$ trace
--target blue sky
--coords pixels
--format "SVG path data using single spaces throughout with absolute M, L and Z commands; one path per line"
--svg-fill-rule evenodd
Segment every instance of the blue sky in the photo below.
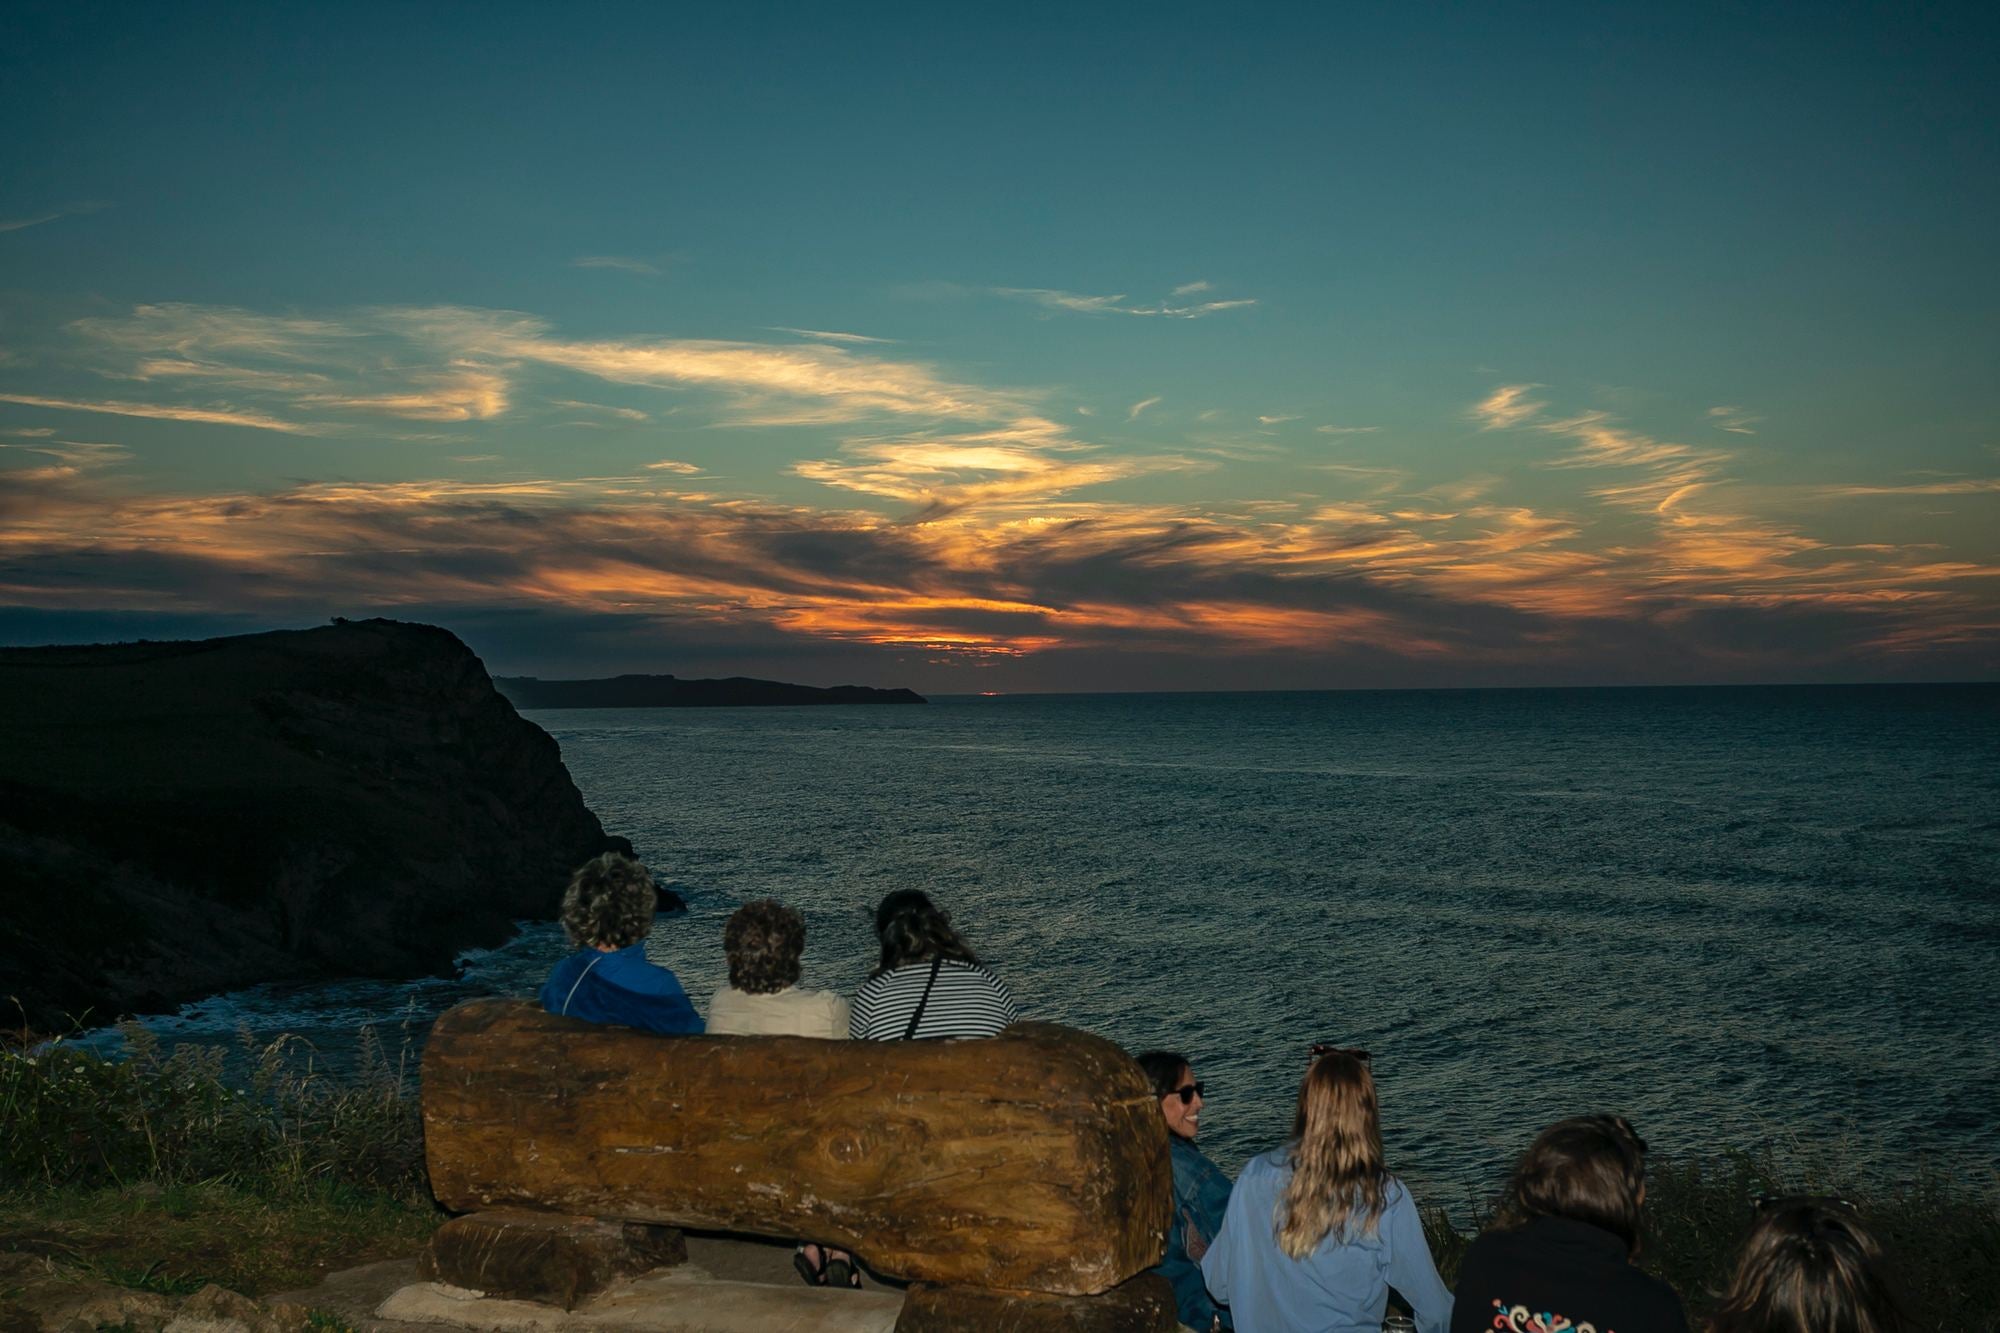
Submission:
M 1999 665 L 1996 378 L 1994 21 L 1981 10 L 1868 7 L 1006 7 L 92 7 L 23 5 L 0 64 L 0 516 L 0 639 L 11 642 L 221 632 L 372 613 L 438 620 L 508 673 L 719 672 L 908 683 L 932 690 L 1991 678 Z

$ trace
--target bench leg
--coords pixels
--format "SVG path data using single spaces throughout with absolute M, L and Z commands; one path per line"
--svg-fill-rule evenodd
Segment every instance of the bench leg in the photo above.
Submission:
M 573 1309 L 618 1279 L 687 1260 L 685 1237 L 672 1227 L 515 1210 L 492 1210 L 452 1218 L 433 1236 L 422 1263 L 424 1277 L 501 1298 L 526 1300 Z

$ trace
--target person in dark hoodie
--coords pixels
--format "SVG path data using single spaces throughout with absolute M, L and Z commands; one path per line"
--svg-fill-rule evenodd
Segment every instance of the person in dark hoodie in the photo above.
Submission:
M 1470 1246 L 1460 1266 L 1449 1333 L 1522 1333 L 1550 1328 L 1614 1330 L 1618 1333 L 1687 1333 L 1686 1315 L 1679 1297 L 1667 1284 L 1641 1271 L 1632 1261 L 1640 1248 L 1645 1144 L 1622 1116 L 1594 1115 L 1566 1119 L 1543 1130 L 1517 1162 L 1495 1225 Z
M 563 896 L 560 915 L 565 932 L 576 951 L 558 963 L 539 993 L 546 1011 L 594 1023 L 620 1025 L 663 1034 L 702 1033 L 705 1025 L 673 972 L 646 959 L 643 942 L 651 928 L 657 906 L 657 890 L 646 867 L 629 856 L 609 851 L 576 870 Z

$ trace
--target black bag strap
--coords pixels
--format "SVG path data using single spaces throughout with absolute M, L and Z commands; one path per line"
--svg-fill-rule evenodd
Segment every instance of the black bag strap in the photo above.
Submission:
M 934 959 L 923 993 L 904 1033 L 902 1039 L 907 1040 L 914 1039 L 930 995 L 936 982 L 944 960 L 941 955 Z

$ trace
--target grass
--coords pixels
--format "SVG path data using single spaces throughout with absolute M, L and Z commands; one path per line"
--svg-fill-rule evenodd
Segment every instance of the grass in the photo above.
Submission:
M 123 1026 L 127 1057 L 114 1060 L 60 1039 L 0 1055 L 0 1194 L 80 1188 L 227 1182 L 279 1199 L 303 1197 L 331 1185 L 413 1201 L 427 1199 L 420 1118 L 407 1051 L 390 1063 L 372 1026 L 361 1029 L 357 1073 L 337 1080 L 316 1069 L 310 1045 L 285 1036 L 259 1047 L 244 1033 L 234 1063 L 222 1047 L 177 1046 L 169 1055 L 143 1026 Z
M 178 1296 L 191 1294 L 211 1282 L 251 1296 L 314 1286 L 329 1271 L 415 1253 L 444 1218 L 435 1209 L 385 1197 L 330 1189 L 315 1197 L 274 1198 L 233 1184 L 212 1182 L 164 1189 L 122 1188 L 63 1189 L 40 1194 L 0 1196 L 0 1247 L 45 1256 L 87 1275 L 115 1284 Z
M 414 1079 L 406 1058 L 388 1062 L 371 1028 L 362 1032 L 360 1072 L 338 1080 L 316 1070 L 310 1048 L 290 1037 L 260 1047 L 245 1038 L 237 1052 L 181 1045 L 168 1055 L 143 1028 L 126 1030 L 127 1056 L 115 1061 L 60 1040 L 0 1054 L 0 1248 L 43 1255 L 110 1282 L 178 1295 L 212 1281 L 252 1296 L 311 1284 L 331 1269 L 414 1252 L 444 1218 L 428 1193 Z
M 1824 1193 L 1849 1199 L 1886 1250 L 1901 1305 L 1912 1329 L 2000 1333 L 2000 1180 L 1954 1180 L 1933 1172 L 1905 1181 L 1879 1181 L 1800 1151 L 1724 1154 L 1711 1159 L 1649 1160 L 1645 1239 L 1639 1266 L 1669 1282 L 1680 1294 L 1696 1327 L 1726 1286 L 1757 1195 L 1771 1193 Z M 1466 1247 L 1491 1217 L 1490 1206 L 1471 1208 L 1468 1228 L 1460 1231 L 1443 1209 L 1430 1209 L 1424 1225 L 1441 1274 L 1452 1283 Z

